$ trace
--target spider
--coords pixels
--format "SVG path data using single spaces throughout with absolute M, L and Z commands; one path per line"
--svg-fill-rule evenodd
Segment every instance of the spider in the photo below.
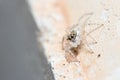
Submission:
M 83 46 L 87 46 L 89 48 L 86 48 L 87 51 L 91 53 L 94 53 L 90 47 L 89 46 L 87 42 L 86 37 L 87 36 L 91 33 L 96 30 L 102 26 L 104 25 L 102 25 L 91 31 L 87 33 L 85 31 L 85 27 L 86 23 L 90 17 L 92 15 L 94 14 L 92 13 L 88 13 L 80 17 L 79 21 L 78 19 L 79 22 L 76 24 L 75 24 L 68 29 L 65 35 L 62 40 L 62 48 L 65 52 L 65 57 L 68 63 L 69 62 L 79 62 L 77 58 L 78 55 L 81 48 L 83 48 Z M 78 23 L 81 22 L 81 18 L 82 20 L 85 16 L 87 17 L 85 20 L 83 24 L 82 22 L 82 25 Z M 94 42 L 96 45 L 97 41 L 94 40 L 95 39 L 90 36 L 92 39 L 96 42 Z M 88 18 L 87 16 L 89 16 Z

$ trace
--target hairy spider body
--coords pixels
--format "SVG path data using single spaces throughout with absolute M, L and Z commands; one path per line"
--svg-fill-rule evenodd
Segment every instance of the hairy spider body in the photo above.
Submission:
M 79 47 L 81 43 L 81 36 L 80 27 L 77 26 L 79 25 L 75 25 L 75 26 L 70 28 L 67 32 L 65 36 L 64 35 L 63 39 L 62 43 L 63 41 L 62 45 L 63 43 L 63 48 L 66 53 L 66 57 L 65 55 L 67 61 L 70 62 L 74 62 L 78 61 L 76 58 L 77 54 L 78 56 L 79 51 Z
M 72 26 L 67 30 L 65 35 L 62 40 L 62 47 L 65 52 L 65 57 L 68 62 L 79 62 L 77 59 L 77 54 L 78 56 L 80 49 L 81 51 L 81 47 L 82 49 L 84 45 L 85 46 L 89 47 L 89 49 L 86 48 L 87 51 L 91 53 L 93 53 L 92 49 L 90 48 L 88 44 L 86 39 L 86 35 L 87 36 L 92 32 L 95 30 L 96 30 L 102 26 L 103 26 L 103 24 L 95 29 L 91 31 L 88 33 L 86 33 L 85 28 L 87 22 L 89 18 L 89 17 L 86 18 L 82 24 L 78 24 L 81 23 L 81 18 L 82 20 L 85 16 L 92 15 L 92 13 L 87 13 L 89 14 L 86 14 L 80 17 L 79 22 L 76 24 Z M 95 43 L 97 43 L 96 41 Z

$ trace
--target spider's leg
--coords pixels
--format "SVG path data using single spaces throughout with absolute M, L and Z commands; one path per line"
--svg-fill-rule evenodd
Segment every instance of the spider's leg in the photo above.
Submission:
M 95 31 L 101 28 L 102 26 L 103 28 L 103 24 L 100 25 L 100 26 L 92 30 L 86 34 L 86 37 L 88 37 L 92 39 L 93 41 L 93 42 L 89 44 L 97 44 L 97 42 L 90 34 Z
M 90 53 L 94 53 L 90 46 L 89 45 L 88 41 L 85 39 L 83 41 L 84 46 L 83 46 L 85 50 L 86 51 Z
M 93 13 L 86 14 L 82 16 L 82 17 L 79 19 L 79 22 L 81 27 L 81 38 L 83 38 L 84 39 L 86 36 L 85 35 L 86 32 L 85 32 L 85 26 L 86 26 L 87 21 L 89 20 L 90 17 L 91 17 L 91 15 L 93 15 Z M 82 18 L 84 18 L 86 16 L 87 18 L 81 23 L 80 21 L 81 21 Z M 87 16 L 88 16 L 88 17 Z
M 92 30 L 86 34 L 84 34 L 85 38 L 83 39 L 83 43 L 86 51 L 91 52 L 89 53 L 94 53 L 90 46 L 88 45 L 90 45 L 87 40 L 86 37 L 89 36 L 94 42 L 91 44 L 96 44 L 97 41 L 93 38 L 90 34 L 100 28 L 103 27 L 103 24 L 98 27 Z
M 89 33 L 88 37 L 89 37 L 94 41 L 89 43 L 90 44 L 97 44 L 97 42 Z
M 91 13 L 87 13 L 81 16 L 78 20 L 79 23 L 85 16 L 93 15 L 92 11 Z
M 100 26 L 92 30 L 86 34 L 87 36 L 93 32 L 104 26 L 102 23 Z

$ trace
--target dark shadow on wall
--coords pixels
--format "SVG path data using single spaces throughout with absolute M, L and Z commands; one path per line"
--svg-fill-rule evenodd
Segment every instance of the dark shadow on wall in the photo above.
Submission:
M 23 0 L 0 0 L 0 80 L 54 80 L 54 78 L 53 74 L 51 70 L 51 66 L 48 63 L 46 58 L 44 54 L 44 50 L 41 44 L 39 49 L 38 44 L 36 38 L 35 32 L 37 29 L 37 28 L 34 22 L 27 5 L 25 1 Z

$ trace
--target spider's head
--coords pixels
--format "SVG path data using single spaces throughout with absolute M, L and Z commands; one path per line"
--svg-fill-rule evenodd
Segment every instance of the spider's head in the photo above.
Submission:
M 70 33 L 69 35 L 68 33 L 67 40 L 68 40 L 72 42 L 75 42 L 76 40 L 77 32 L 74 30 L 73 29 Z

